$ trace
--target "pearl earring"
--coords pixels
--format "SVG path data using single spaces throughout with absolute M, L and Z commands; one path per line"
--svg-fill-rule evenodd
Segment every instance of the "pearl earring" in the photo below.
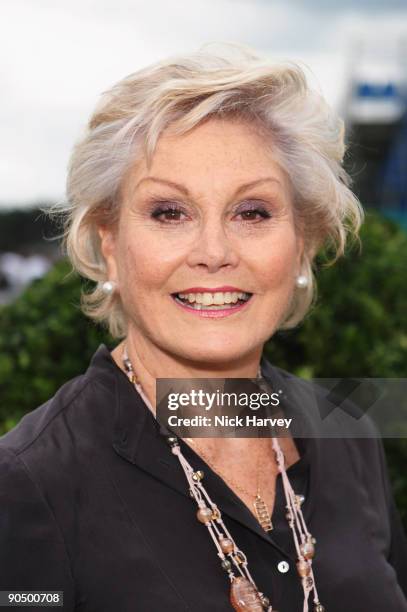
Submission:
M 305 289 L 308 285 L 308 280 L 307 276 L 303 275 L 298 275 L 296 279 L 296 286 L 301 289 Z
M 107 280 L 101 285 L 102 292 L 106 294 L 106 295 L 110 295 L 113 294 L 116 288 L 117 283 L 115 281 L 111 281 Z

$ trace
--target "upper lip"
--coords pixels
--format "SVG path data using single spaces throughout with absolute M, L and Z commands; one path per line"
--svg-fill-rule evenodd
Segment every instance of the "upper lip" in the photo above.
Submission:
M 195 287 L 187 288 L 183 290 L 176 292 L 180 294 L 191 293 L 208 293 L 227 292 L 250 293 L 242 289 L 232 286 L 221 286 L 212 288 L 208 287 Z

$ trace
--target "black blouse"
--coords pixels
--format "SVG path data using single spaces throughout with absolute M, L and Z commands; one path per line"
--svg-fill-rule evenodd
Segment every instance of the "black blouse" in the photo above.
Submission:
M 152 612 L 161 611 L 226 612 L 232 609 L 229 599 L 229 581 L 205 526 L 197 521 L 195 501 L 189 495 L 185 475 L 160 432 L 158 424 L 105 345 L 99 345 L 85 374 L 68 381 L 49 401 L 25 416 L 13 430 L 0 439 L 0 590 L 64 591 L 64 610 L 94 612 Z M 378 439 L 297 438 L 300 460 L 287 470 L 295 491 L 304 495 L 303 511 L 307 525 L 317 542 L 313 566 L 321 602 L 327 612 L 407 612 L 407 543 L 391 492 L 382 445 Z M 295 551 L 285 514 L 281 476 L 277 477 L 273 530 L 266 534 L 250 511 L 226 484 L 182 439 L 182 450 L 194 468 L 204 470 L 206 489 L 221 511 L 224 522 L 248 560 L 249 569 L 259 589 L 265 593 L 278 612 L 302 612 L 303 593 L 295 565 Z M 301 380 L 262 359 L 262 374 L 270 383 L 287 390 L 286 400 L 290 405 L 290 384 Z

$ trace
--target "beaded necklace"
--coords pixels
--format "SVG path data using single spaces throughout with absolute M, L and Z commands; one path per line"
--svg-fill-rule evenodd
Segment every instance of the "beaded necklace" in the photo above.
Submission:
M 257 482 L 256 495 L 254 499 L 253 505 L 256 515 L 258 521 L 266 532 L 271 531 L 273 528 L 271 517 L 266 504 L 262 497 L 260 492 L 259 479 L 260 454 L 259 453 L 257 464 Z M 196 447 L 207 463 L 211 466 L 213 470 L 234 486 L 234 488 L 246 495 L 250 496 L 249 492 L 229 477 L 226 477 L 218 467 L 214 465 L 207 455 L 193 439 L 189 438 L 183 438 L 187 441 L 194 447 Z
M 230 600 L 232 607 L 236 612 L 275 612 L 268 597 L 259 590 L 249 570 L 246 556 L 238 547 L 223 520 L 220 510 L 210 497 L 202 482 L 204 475 L 203 470 L 194 470 L 182 453 L 178 438 L 164 426 L 160 428 L 172 452 L 178 459 L 187 480 L 190 495 L 195 501 L 198 507 L 196 515 L 198 521 L 205 525 L 214 544 L 221 562 L 221 568 L 227 573 L 231 583 Z M 286 503 L 286 518 L 292 532 L 297 555 L 296 565 L 303 589 L 304 595 L 303 612 L 309 612 L 309 595 L 313 591 L 313 612 L 326 612 L 319 600 L 312 567 L 316 541 L 308 530 L 301 509 L 301 496 L 296 495 L 292 488 L 285 469 L 284 455 L 277 438 L 272 437 L 272 442 L 278 469 L 281 474 Z M 127 347 L 124 346 L 122 358 L 125 371 L 129 379 L 155 418 L 155 411 L 145 393 L 128 356 Z

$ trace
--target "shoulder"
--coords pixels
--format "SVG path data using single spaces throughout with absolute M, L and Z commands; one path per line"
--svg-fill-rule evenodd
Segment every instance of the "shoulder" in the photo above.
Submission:
M 79 404 L 84 402 L 89 391 L 89 386 L 94 382 L 84 375 L 80 375 L 68 381 L 58 389 L 54 396 L 47 401 L 30 412 L 24 415 L 20 421 L 14 428 L 4 435 L 0 437 L 0 451 L 8 450 L 17 455 L 24 453 L 30 446 L 34 445 L 42 438 L 50 434 L 52 429 L 63 419 L 69 411 L 75 411 Z
M 64 591 L 64 610 L 74 610 L 74 581 L 62 531 L 53 511 L 48 495 L 42 488 L 24 459 L 24 454 L 17 452 L 18 446 L 12 436 L 8 436 L 9 443 L 0 445 L 0 503 L 1 511 L 0 534 L 0 571 L 2 583 L 10 590 L 23 588 L 34 591 L 40 584 L 43 589 Z
M 69 464 L 76 460 L 78 453 L 82 453 L 83 448 L 97 445 L 107 426 L 111 424 L 115 387 L 103 378 L 103 372 L 96 372 L 90 366 L 86 372 L 68 381 L 58 389 L 54 396 L 46 402 L 25 415 L 11 431 L 0 437 L 0 458 L 10 467 L 3 471 L 3 481 L 11 470 L 11 465 L 14 461 L 14 469 L 18 471 L 24 467 L 36 481 L 36 475 L 53 474 L 56 479 L 60 470 L 59 478 L 66 478 Z
M 363 397 L 364 389 L 369 386 L 369 382 L 364 379 L 338 378 L 323 378 L 305 379 L 272 364 L 263 358 L 262 363 L 262 375 L 271 382 L 273 389 L 278 391 L 282 405 L 293 418 L 294 434 L 298 437 L 338 438 L 349 439 L 377 439 L 381 437 L 378 427 L 368 413 L 366 402 Z M 363 398 L 359 402 L 354 397 Z
M 378 427 L 361 402 L 352 401 L 350 390 L 354 381 L 350 379 L 316 379 L 306 380 L 268 362 L 264 362 L 263 374 L 281 394 L 283 409 L 293 420 L 290 430 L 293 438 L 306 440 L 306 445 L 316 450 L 312 455 L 314 461 L 321 465 L 335 465 L 339 471 L 343 471 L 347 465 L 356 482 L 363 483 L 371 492 L 372 497 L 381 503 L 388 501 L 392 494 L 388 476 L 386 459 L 381 434 Z
M 300 432 L 294 432 L 294 437 L 301 437 L 301 432 L 312 443 L 312 447 L 318 451 L 312 455 L 318 464 L 333 465 L 342 474 L 345 468 L 351 471 L 346 473 L 347 477 L 352 478 L 359 488 L 364 490 L 372 506 L 379 508 L 383 517 L 396 513 L 382 436 L 379 428 L 369 414 L 365 403 L 352 401 L 352 391 L 359 382 L 370 384 L 366 379 L 324 379 L 306 380 L 265 361 L 262 371 L 282 393 L 283 403 L 292 410 L 295 417 L 300 417 Z M 359 392 L 359 398 L 364 396 Z
M 7 538 L 12 537 L 11 532 L 19 534 L 22 549 L 28 540 L 38 549 L 36 555 L 45 559 L 56 558 L 60 566 L 57 572 L 58 581 L 62 574 L 70 581 L 64 545 L 65 532 L 74 520 L 76 511 L 74 501 L 88 474 L 91 466 L 100 459 L 102 444 L 106 439 L 106 429 L 110 429 L 111 393 L 98 377 L 85 373 L 66 382 L 48 401 L 24 416 L 15 428 L 0 438 L 0 505 L 3 519 L 0 528 L 0 544 L 7 546 Z M 26 571 L 32 573 L 34 565 L 27 562 Z M 20 555 L 17 543 L 13 541 L 13 551 Z M 0 553 L 0 570 L 3 574 L 4 567 Z

